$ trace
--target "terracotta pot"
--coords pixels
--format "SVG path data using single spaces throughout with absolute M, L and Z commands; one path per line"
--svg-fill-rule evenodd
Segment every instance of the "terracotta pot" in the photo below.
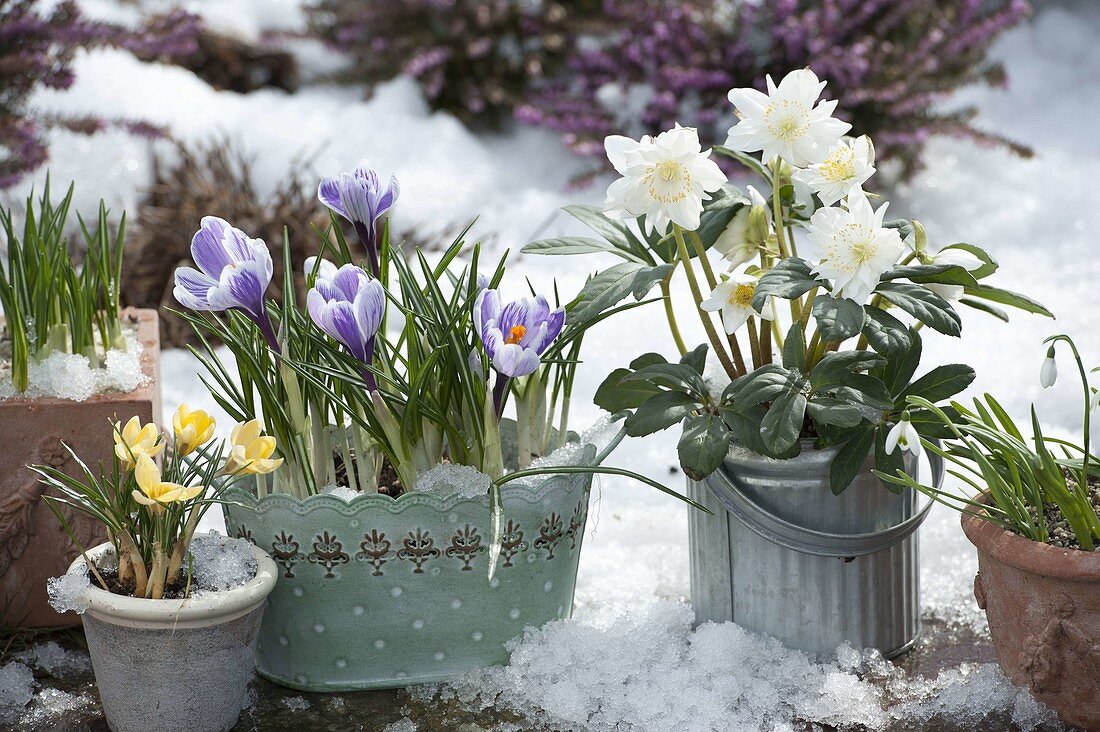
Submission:
M 58 614 L 47 604 L 46 579 L 63 574 L 78 552 L 64 529 L 40 497 L 46 489 L 26 466 L 33 464 L 48 464 L 74 475 L 80 470 L 62 444 L 68 444 L 93 470 L 99 461 L 109 463 L 114 447 L 107 420 L 126 420 L 136 415 L 144 422 L 160 420 L 159 339 L 157 315 L 155 310 L 127 310 L 124 315 L 137 321 L 138 337 L 144 348 L 140 361 L 147 381 L 131 393 L 103 393 L 80 402 L 54 398 L 14 398 L 0 401 L 0 628 L 48 627 L 79 624 L 79 617 L 75 613 Z M 84 547 L 93 547 L 106 539 L 101 527 L 93 521 L 66 510 L 66 517 Z
M 1027 539 L 980 518 L 963 515 L 961 526 L 978 551 L 979 571 L 973 588 L 979 607 L 985 610 L 998 661 L 1005 674 L 1016 684 L 1028 688 L 1034 697 L 1057 711 L 1064 721 L 1087 730 L 1100 731 L 1100 553 L 1060 548 Z

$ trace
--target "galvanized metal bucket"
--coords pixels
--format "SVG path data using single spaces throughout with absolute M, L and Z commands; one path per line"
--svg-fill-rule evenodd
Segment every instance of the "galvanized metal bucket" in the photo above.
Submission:
M 889 659 L 911 649 L 920 632 L 918 528 L 931 508 L 931 500 L 919 507 L 917 494 L 908 489 L 899 495 L 885 489 L 872 471 L 875 462 L 870 457 L 849 488 L 837 497 L 829 488 L 829 468 L 838 448 L 815 450 L 807 439 L 799 456 L 790 460 L 772 460 L 735 445 L 721 468 L 702 482 L 688 482 L 689 495 L 714 512 L 691 511 L 689 517 L 692 600 L 696 624 L 733 621 L 749 630 L 775 636 L 787 646 L 828 658 L 845 641 L 857 648 L 877 648 Z M 931 454 L 934 484 L 942 483 L 943 465 L 937 456 Z M 915 475 L 917 461 L 907 455 L 906 470 Z

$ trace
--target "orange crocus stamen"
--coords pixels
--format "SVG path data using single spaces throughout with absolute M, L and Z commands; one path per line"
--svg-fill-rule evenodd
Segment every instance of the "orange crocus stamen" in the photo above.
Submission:
M 510 329 L 509 334 L 505 340 L 506 344 L 517 344 L 525 337 L 526 331 L 526 327 L 522 325 L 516 325 Z

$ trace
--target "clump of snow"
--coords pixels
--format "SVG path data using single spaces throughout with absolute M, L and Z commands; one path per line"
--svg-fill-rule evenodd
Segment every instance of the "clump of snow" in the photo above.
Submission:
M 418 476 L 414 487 L 415 491 L 428 492 L 443 496 L 456 494 L 465 498 L 476 498 L 487 494 L 491 481 L 489 476 L 470 466 L 451 464 L 444 463 L 436 466 Z
M 50 641 L 44 644 L 40 644 L 15 654 L 14 658 L 39 669 L 56 678 L 62 679 L 70 676 L 87 672 L 91 667 L 90 658 L 86 652 L 66 649 L 54 641 Z
M 0 723 L 9 724 L 14 724 L 24 708 L 32 699 L 34 695 L 34 677 L 30 669 L 23 663 L 16 661 L 0 666 Z
M 54 688 L 46 688 L 36 695 L 32 703 L 19 720 L 21 729 L 56 729 L 60 718 L 65 717 L 90 706 L 94 703 L 89 695 L 78 695 Z
M 384 732 L 418 732 L 419 727 L 412 719 L 404 718 L 388 725 L 384 730 Z
M 195 596 L 199 596 L 205 592 L 224 592 L 243 585 L 250 581 L 256 576 L 257 564 L 252 552 L 252 544 L 246 540 L 227 537 L 212 531 L 207 534 L 197 534 L 191 543 L 190 552 L 192 559 L 192 575 L 194 579 Z
M 78 563 L 65 574 L 47 580 L 47 587 L 49 602 L 52 608 L 59 613 L 71 611 L 81 614 L 87 609 L 88 603 L 85 592 L 90 586 L 90 580 L 86 566 L 82 563 Z
M 321 491 L 322 494 L 332 496 L 340 499 L 349 502 L 361 494 L 360 492 L 347 486 L 327 485 Z
M 11 382 L 11 360 L 0 362 L 0 399 L 19 397 L 37 398 L 50 397 L 79 401 L 84 401 L 97 394 L 109 392 L 129 393 L 142 384 L 145 378 L 141 368 L 140 359 L 142 348 L 132 327 L 126 333 L 127 350 L 112 349 L 101 355 L 103 362 L 101 367 L 93 368 L 87 356 L 60 352 L 55 352 L 38 362 L 32 358 L 28 365 L 28 388 L 24 393 L 17 392 Z
M 302 696 L 286 697 L 282 701 L 283 706 L 294 711 L 301 711 L 309 708 L 310 704 L 308 700 Z
M 541 629 L 529 628 L 523 637 L 510 643 L 510 665 L 475 671 L 448 686 L 420 692 L 430 697 L 434 692 L 467 706 L 507 708 L 545 726 L 599 732 L 625 729 L 702 731 L 722 729 L 803 730 L 811 723 L 840 728 L 890 729 L 896 721 L 914 730 L 939 717 L 964 727 L 984 721 L 1010 719 L 1024 730 L 1057 723 L 1052 713 L 1031 700 L 1026 691 L 1013 686 L 992 664 L 947 671 L 933 680 L 910 678 L 875 652 L 862 653 L 843 646 L 833 661 L 818 662 L 801 652 L 787 649 L 775 639 L 753 634 L 732 623 L 704 625 L 692 632 L 690 607 L 680 602 L 658 601 L 629 613 L 609 607 L 581 611 L 575 619 L 551 622 Z

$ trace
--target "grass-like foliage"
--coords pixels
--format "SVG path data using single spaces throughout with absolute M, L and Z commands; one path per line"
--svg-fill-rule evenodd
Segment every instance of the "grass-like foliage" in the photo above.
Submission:
M 119 316 L 119 295 L 125 234 L 125 214 L 116 227 L 111 227 L 106 206 L 102 202 L 94 222 L 79 221 L 86 248 L 83 266 L 76 265 L 66 231 L 73 193 L 71 186 L 59 203 L 51 202 L 49 180 L 36 204 L 33 191 L 27 202 L 25 219 L 20 227 L 9 209 L 0 207 L 0 221 L 7 243 L 7 258 L 0 270 L 0 301 L 4 314 L 3 338 L 10 343 L 12 384 L 20 393 L 28 388 L 28 364 L 59 351 L 87 356 L 94 368 L 107 350 L 126 348 Z

